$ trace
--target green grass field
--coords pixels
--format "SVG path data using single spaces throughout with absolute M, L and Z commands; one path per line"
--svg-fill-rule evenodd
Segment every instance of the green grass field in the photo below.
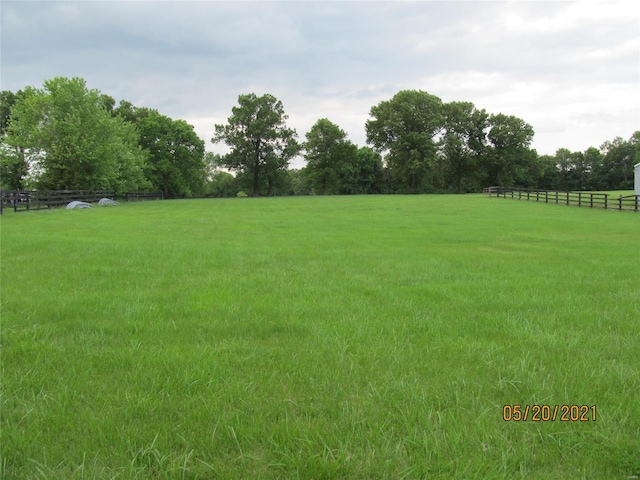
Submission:
M 89 210 L 59 210 L 3 214 L 1 220 L 2 343 L 1 476 L 8 479 L 402 479 L 629 479 L 640 474 L 640 214 L 462 195 L 458 196 L 379 196 L 193 200 L 137 203 Z M 504 421 L 503 405 L 575 405 L 589 405 L 585 421 L 551 421 L 521 421 Z

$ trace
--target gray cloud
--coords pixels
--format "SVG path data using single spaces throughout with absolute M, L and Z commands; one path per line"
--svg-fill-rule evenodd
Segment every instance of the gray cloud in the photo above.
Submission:
M 192 122 L 209 149 L 222 149 L 209 143 L 215 123 L 225 122 L 240 93 L 271 93 L 282 100 L 291 122 L 301 137 L 318 118 L 326 117 L 339 124 L 359 144 L 365 143 L 364 123 L 372 106 L 405 88 L 425 90 L 447 101 L 468 100 L 492 113 L 515 114 L 535 126 L 534 146 L 542 153 L 552 153 L 561 146 L 581 151 L 618 135 L 626 137 L 639 128 L 640 54 L 639 15 L 633 1 L 609 2 L 464 2 L 317 2 L 111 1 L 41 2 L 2 0 L 1 6 L 2 69 L 0 75 L 3 89 L 17 90 L 27 85 L 41 86 L 44 80 L 56 76 L 82 76 L 93 89 Z

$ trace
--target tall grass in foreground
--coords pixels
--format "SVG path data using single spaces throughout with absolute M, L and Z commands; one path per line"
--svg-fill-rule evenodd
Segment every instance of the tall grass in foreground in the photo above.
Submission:
M 239 199 L 152 202 L 78 211 L 62 210 L 5 214 L 1 220 L 2 355 L 1 466 L 4 478 L 235 479 L 253 478 L 352 479 L 394 478 L 626 478 L 640 474 L 640 218 L 637 214 L 492 199 L 474 195 Z M 504 404 L 597 405 L 596 422 L 504 422 L 502 415 Z

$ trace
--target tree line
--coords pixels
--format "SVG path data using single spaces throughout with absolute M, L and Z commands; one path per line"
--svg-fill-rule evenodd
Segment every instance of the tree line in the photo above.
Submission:
M 469 102 L 446 102 L 424 91 L 404 90 L 372 107 L 365 128 L 368 146 L 356 146 L 340 126 L 325 118 L 318 119 L 301 141 L 295 129 L 289 127 L 282 102 L 271 95 L 241 94 L 226 123 L 215 125 L 213 145 L 226 144 L 230 153 L 223 155 L 205 151 L 205 143 L 185 120 L 173 119 L 153 109 L 135 106 L 124 99 L 119 102 L 95 89 L 89 89 L 83 79 L 58 77 L 44 82 L 43 88 L 28 87 L 17 92 L 0 91 L 0 183 L 6 189 L 109 189 L 121 193 L 133 190 L 160 190 L 167 198 L 331 194 L 437 193 L 476 192 L 489 185 L 516 186 L 555 190 L 606 190 L 633 188 L 633 164 L 640 162 L 640 131 L 627 140 L 619 137 L 580 153 L 561 148 L 553 155 L 539 155 L 531 146 L 534 135 L 533 127 L 520 118 L 500 113 L 493 115 Z M 307 165 L 299 169 L 289 168 L 293 159 L 303 157 Z

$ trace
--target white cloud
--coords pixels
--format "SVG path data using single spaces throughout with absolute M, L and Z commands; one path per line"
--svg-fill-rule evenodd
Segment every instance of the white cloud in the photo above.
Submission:
M 1 1 L 2 68 L 0 74 L 3 89 L 17 90 L 27 85 L 41 86 L 44 80 L 56 76 L 83 76 L 92 88 L 192 123 L 210 150 L 221 148 L 210 143 L 214 124 L 226 121 L 240 93 L 271 93 L 281 100 L 301 139 L 318 118 L 325 117 L 341 126 L 355 143 L 365 144 L 364 125 L 371 107 L 402 89 L 422 89 L 447 101 L 471 101 L 490 112 L 516 115 L 535 127 L 534 145 L 542 153 L 552 153 L 561 146 L 580 151 L 618 136 L 628 137 L 639 128 L 640 82 L 640 16 L 634 1 L 456 2 L 277 2 L 141 1 L 32 2 L 5 0 Z

